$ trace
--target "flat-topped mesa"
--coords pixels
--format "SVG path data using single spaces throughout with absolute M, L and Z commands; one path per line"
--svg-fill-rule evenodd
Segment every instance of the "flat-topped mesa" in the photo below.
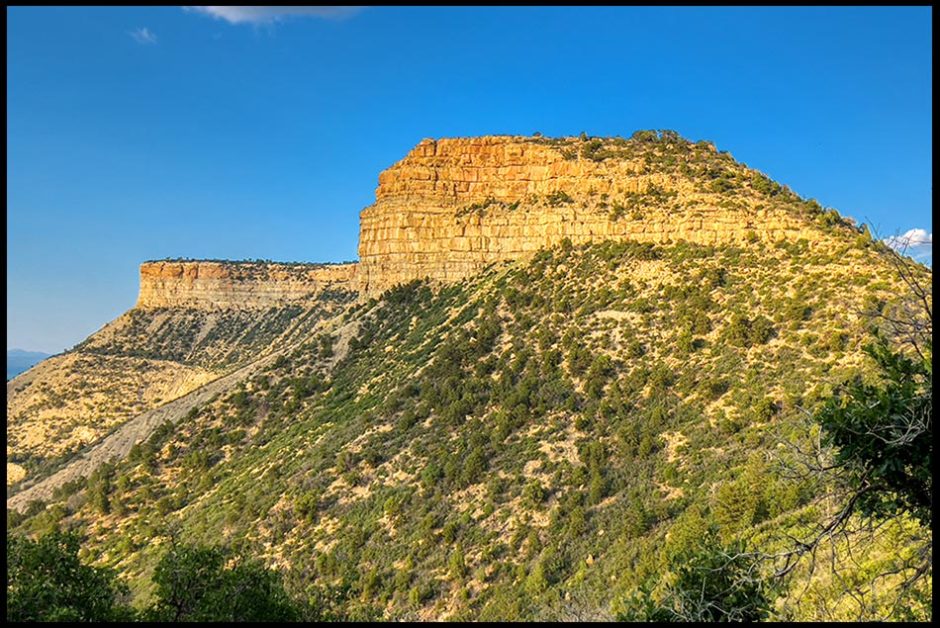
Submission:
M 136 308 L 189 308 L 200 309 L 237 308 L 241 309 L 279 307 L 290 305 L 309 305 L 327 291 L 355 292 L 357 287 L 356 278 L 356 263 L 329 264 L 300 264 L 257 262 L 203 261 L 178 261 L 166 260 L 145 262 L 140 266 L 140 290 Z
M 575 244 L 604 239 L 623 239 L 659 243 L 686 241 L 703 244 L 737 244 L 804 238 L 814 243 L 825 237 L 812 220 L 801 214 L 802 199 L 705 142 L 691 143 L 671 133 L 640 132 L 633 139 L 563 138 L 500 136 L 458 139 L 423 140 L 402 160 L 380 174 L 375 203 L 361 211 L 359 282 L 362 296 L 373 296 L 396 284 L 426 277 L 450 282 L 475 274 L 492 262 L 521 258 L 568 238 Z

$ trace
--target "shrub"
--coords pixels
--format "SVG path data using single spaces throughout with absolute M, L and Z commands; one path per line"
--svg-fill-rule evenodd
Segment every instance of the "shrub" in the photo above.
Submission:
M 566 192 L 559 190 L 547 195 L 546 200 L 550 206 L 555 207 L 573 202 L 573 199 Z
M 658 141 L 658 133 L 654 130 L 639 130 L 634 132 L 630 139 L 640 142 L 645 142 L 649 143 Z
M 294 502 L 294 510 L 300 518 L 308 523 L 312 523 L 315 521 L 319 506 L 319 496 L 316 492 L 308 491 L 300 495 Z
M 757 575 L 757 561 L 739 542 L 726 547 L 722 546 L 713 532 L 708 532 L 699 539 L 696 549 L 675 557 L 668 566 L 673 575 L 660 601 L 651 595 L 652 585 L 647 583 L 624 602 L 624 610 L 617 615 L 620 621 L 646 621 L 667 622 L 684 621 L 707 622 L 725 621 L 748 622 L 763 621 L 769 614 L 773 604 L 769 588 Z
M 541 505 L 545 499 L 547 494 L 545 489 L 537 479 L 531 479 L 525 486 L 523 490 L 522 497 L 523 501 L 531 508 L 536 508 Z
M 465 562 L 463 550 L 458 546 L 451 554 L 448 562 L 448 566 L 451 578 L 458 581 L 463 579 L 467 573 L 467 568 Z
M 726 332 L 729 340 L 734 344 L 748 348 L 755 345 L 766 343 L 775 333 L 772 322 L 764 316 L 758 316 L 753 321 L 739 313 L 734 313 L 731 318 Z
M 709 187 L 710 191 L 717 193 L 724 193 L 733 190 L 737 187 L 735 183 L 726 177 L 723 176 L 712 181 Z
M 300 614 L 286 593 L 278 573 L 267 569 L 258 562 L 230 556 L 222 550 L 188 545 L 174 545 L 166 553 L 155 568 L 153 581 L 156 586 L 154 603 L 146 613 L 148 619 L 156 621 L 296 621 Z
M 105 621 L 129 621 L 135 614 L 126 603 L 129 591 L 110 569 L 92 567 L 81 563 L 78 557 L 80 543 L 77 535 L 55 531 L 35 541 L 19 536 L 7 535 L 7 595 L 6 620 L 16 622 L 67 621 L 72 622 Z

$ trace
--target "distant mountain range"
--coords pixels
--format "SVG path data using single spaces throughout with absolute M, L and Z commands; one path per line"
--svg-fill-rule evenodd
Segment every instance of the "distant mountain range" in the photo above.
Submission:
M 27 370 L 39 362 L 51 355 L 46 353 L 41 352 L 27 351 L 19 349 L 10 349 L 7 353 L 7 364 L 6 379 L 9 380 L 21 373 Z

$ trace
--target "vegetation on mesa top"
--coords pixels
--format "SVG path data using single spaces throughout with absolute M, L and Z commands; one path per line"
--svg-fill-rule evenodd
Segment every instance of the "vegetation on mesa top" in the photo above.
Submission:
M 719 151 L 712 142 L 702 140 L 696 142 L 683 138 L 678 132 L 671 130 L 638 130 L 628 139 L 617 136 L 606 138 L 589 136 L 582 132 L 579 137 L 554 139 L 537 136 L 534 141 L 560 148 L 565 159 L 584 159 L 599 162 L 609 159 L 630 159 L 641 157 L 646 161 L 645 172 L 673 172 L 707 183 L 702 191 L 724 194 L 751 190 L 771 200 L 801 205 L 806 214 L 818 216 L 825 227 L 841 223 L 866 232 L 868 227 L 856 227 L 854 221 L 842 217 L 833 208 L 824 208 L 814 199 L 805 199 L 785 185 L 781 185 L 763 173 L 735 160 L 728 151 Z M 655 187 L 647 192 L 659 205 L 665 192 Z
M 687 140 L 673 130 L 639 130 L 628 139 L 621 137 L 595 137 L 582 133 L 577 137 L 548 138 L 536 133 L 532 136 L 505 136 L 514 140 L 550 146 L 557 149 L 566 160 L 586 160 L 597 162 L 608 160 L 643 160 L 639 165 L 641 174 L 677 174 L 697 183 L 698 192 L 716 194 L 726 197 L 718 202 L 719 206 L 729 208 L 740 206 L 740 194 L 757 198 L 757 208 L 782 207 L 795 211 L 829 233 L 840 227 L 846 235 L 858 238 L 860 245 L 874 241 L 866 224 L 858 225 L 854 219 L 842 216 L 836 209 L 823 207 L 816 199 L 802 197 L 787 186 L 776 182 L 763 173 L 735 160 L 728 151 L 719 151 L 712 142 Z M 678 192 L 652 184 L 644 190 L 630 193 L 621 198 L 613 198 L 606 194 L 592 202 L 597 208 L 609 210 L 611 220 L 616 221 L 626 217 L 632 220 L 642 220 L 647 207 L 677 210 L 700 203 L 695 200 L 683 203 L 677 199 Z M 459 209 L 458 217 L 473 213 L 483 214 L 490 207 L 513 212 L 521 204 L 488 197 Z M 526 202 L 552 207 L 575 202 L 571 196 L 562 190 L 540 198 L 530 196 Z M 589 202 L 582 200 L 581 207 L 586 209 Z
M 149 259 L 141 262 L 143 264 L 148 264 L 165 262 L 202 263 L 216 263 L 230 265 L 269 265 L 311 267 L 315 268 L 320 267 L 356 264 L 358 260 L 331 262 L 282 261 L 277 261 L 265 258 L 250 258 L 243 260 L 239 260 L 208 258 L 174 257 L 172 258 Z

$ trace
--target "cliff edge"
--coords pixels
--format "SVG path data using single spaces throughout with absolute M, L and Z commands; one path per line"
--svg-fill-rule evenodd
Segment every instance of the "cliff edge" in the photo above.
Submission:
M 425 277 L 448 282 L 476 274 L 490 263 L 523 257 L 568 238 L 574 244 L 606 239 L 661 243 L 684 241 L 702 244 L 741 244 L 803 238 L 818 245 L 827 239 L 815 217 L 825 213 L 814 201 L 808 202 L 706 142 L 692 143 L 671 132 L 643 131 L 630 138 L 560 138 L 500 136 L 422 141 L 403 159 L 380 174 L 375 203 L 361 211 L 359 284 L 362 295 L 373 296 L 396 284 Z

